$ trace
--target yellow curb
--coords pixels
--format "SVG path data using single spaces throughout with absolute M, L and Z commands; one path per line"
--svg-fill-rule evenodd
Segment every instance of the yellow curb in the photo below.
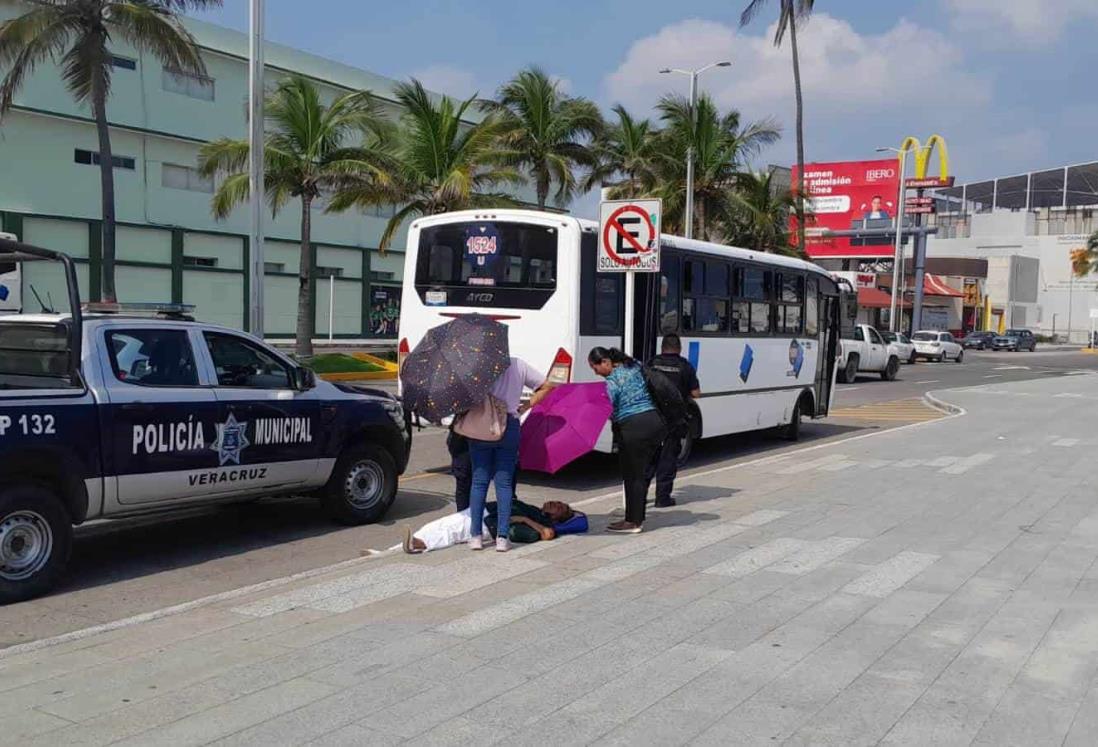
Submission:
M 398 369 L 397 364 L 382 358 L 363 352 L 353 352 L 350 357 L 380 366 L 387 371 L 391 371 L 395 373 Z
M 397 371 L 387 371 L 362 372 L 328 373 L 318 375 L 321 379 L 332 382 L 341 382 L 367 380 L 388 380 L 397 378 Z
M 1085 354 L 1094 354 L 1098 355 L 1098 348 L 1085 348 L 1080 351 Z

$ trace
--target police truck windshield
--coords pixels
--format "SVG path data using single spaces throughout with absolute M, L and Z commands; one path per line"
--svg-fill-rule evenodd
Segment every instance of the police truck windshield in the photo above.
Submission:
M 452 223 L 447 225 L 424 227 L 420 233 L 415 279 L 416 289 L 422 300 L 428 307 L 445 305 L 540 308 L 556 288 L 558 233 L 553 227 L 513 222 L 484 221 Z

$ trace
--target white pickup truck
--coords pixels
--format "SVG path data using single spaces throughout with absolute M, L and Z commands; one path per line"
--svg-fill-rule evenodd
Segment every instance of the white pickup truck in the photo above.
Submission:
M 870 325 L 855 324 L 850 339 L 844 337 L 840 342 L 840 359 L 838 363 L 838 380 L 842 383 L 852 383 L 859 373 L 879 373 L 883 380 L 890 381 L 895 379 L 900 367 L 900 359 L 895 350 L 887 343 L 876 329 Z

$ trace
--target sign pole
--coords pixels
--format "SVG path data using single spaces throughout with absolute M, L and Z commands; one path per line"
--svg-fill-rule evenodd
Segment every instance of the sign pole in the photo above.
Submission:
M 632 357 L 634 348 L 635 314 L 635 271 L 629 269 L 625 274 L 625 318 L 623 348 L 623 352 L 628 356 Z

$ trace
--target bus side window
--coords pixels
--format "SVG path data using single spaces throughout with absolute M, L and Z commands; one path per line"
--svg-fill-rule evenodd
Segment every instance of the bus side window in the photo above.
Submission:
M 818 336 L 819 330 L 819 295 L 818 281 L 814 278 L 808 278 L 806 282 L 805 301 L 805 334 L 812 337 Z
M 771 294 L 772 272 L 750 267 L 745 267 L 737 270 L 739 277 L 735 307 L 733 314 L 736 321 L 736 332 L 760 335 L 771 333 Z
M 661 259 L 660 288 L 660 334 L 678 333 L 679 329 L 680 309 L 679 310 L 680 294 L 681 261 L 678 255 L 668 253 L 664 253 Z
M 683 332 L 696 332 L 714 334 L 726 333 L 728 329 L 729 281 L 729 267 L 725 263 L 716 261 L 687 261 L 684 286 L 683 311 Z
M 596 273 L 597 236 L 592 233 L 584 233 L 581 237 L 581 255 L 580 334 L 588 336 L 612 336 L 621 334 L 623 325 L 624 287 L 624 277 L 622 273 Z
M 776 332 L 788 335 L 800 335 L 802 327 L 802 312 L 804 296 L 804 280 L 802 276 L 789 273 L 783 273 L 778 276 L 775 295 L 777 303 Z

